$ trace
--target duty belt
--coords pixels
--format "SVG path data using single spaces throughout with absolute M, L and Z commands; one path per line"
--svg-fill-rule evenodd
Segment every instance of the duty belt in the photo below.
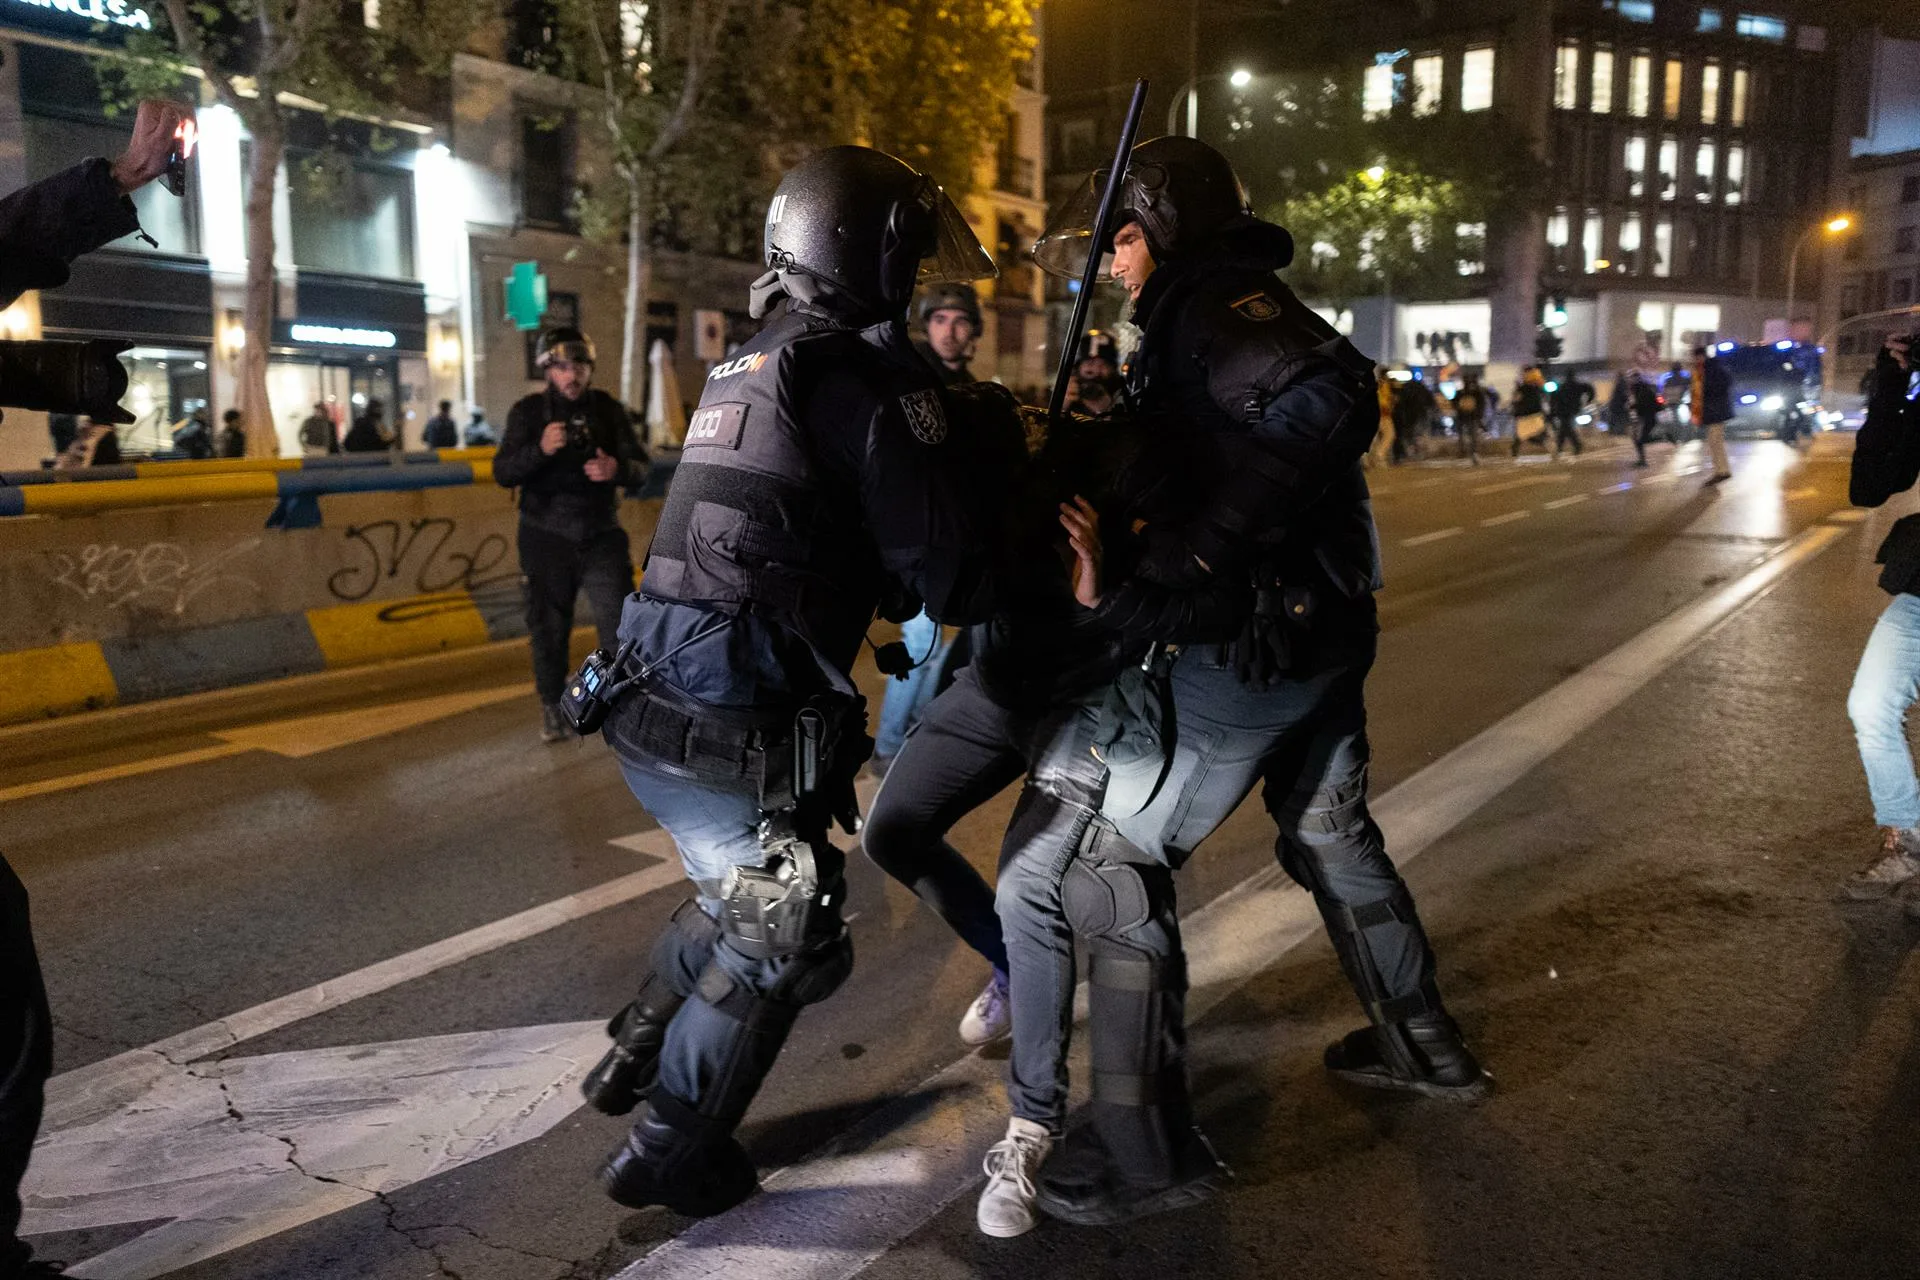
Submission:
M 741 710 L 709 707 L 682 698 L 666 686 L 648 683 L 632 691 L 615 710 L 606 727 L 615 744 L 648 759 L 717 783 L 751 783 L 757 791 L 766 791 L 769 780 L 783 781 L 790 768 L 788 745 L 796 712 L 792 708 Z

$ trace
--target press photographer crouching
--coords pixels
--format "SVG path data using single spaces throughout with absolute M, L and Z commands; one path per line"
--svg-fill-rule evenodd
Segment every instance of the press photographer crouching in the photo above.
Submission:
M 128 193 L 162 176 L 172 177 L 185 162 L 182 134 L 190 135 L 192 113 L 175 103 L 142 102 L 128 150 L 115 161 L 92 158 L 0 200 L 0 307 L 10 306 L 25 290 L 55 288 L 67 282 L 71 260 L 141 228 Z M 16 1237 L 22 1210 L 17 1190 L 26 1171 L 43 1109 L 44 1086 L 52 1067 L 52 1023 L 31 930 L 28 893 L 4 857 L 0 857 L 0 1280 L 57 1276 L 60 1265 L 31 1258 L 31 1248 Z M 111 354 L 116 343 L 0 343 L 0 405 L 91 415 L 106 422 L 133 420 L 115 403 L 126 388 L 126 374 Z
M 576 328 L 559 327 L 542 334 L 537 359 L 548 386 L 513 405 L 492 468 L 498 484 L 519 489 L 518 547 L 524 583 L 535 686 L 542 706 L 542 741 L 557 742 L 572 734 L 559 706 L 569 669 L 569 644 L 577 595 L 584 589 L 594 616 L 600 647 L 613 651 L 624 600 L 634 587 L 628 535 L 618 522 L 620 489 L 645 482 L 650 463 L 633 431 L 628 411 L 612 396 L 591 386 L 595 356 L 592 342 Z
M 1894 524 L 1875 557 L 1884 566 L 1878 584 L 1893 596 L 1868 639 L 1847 701 L 1879 829 L 1879 844 L 1872 861 L 1845 881 L 1844 892 L 1853 899 L 1892 899 L 1902 902 L 1908 914 L 1920 918 L 1920 790 L 1905 729 L 1906 716 L 1920 686 L 1920 515 L 1907 515 Z M 1850 480 L 1850 502 L 1859 507 L 1878 507 L 1920 480 L 1920 411 L 1912 397 L 1911 335 L 1890 335 L 1870 381 L 1868 413 L 1855 441 Z

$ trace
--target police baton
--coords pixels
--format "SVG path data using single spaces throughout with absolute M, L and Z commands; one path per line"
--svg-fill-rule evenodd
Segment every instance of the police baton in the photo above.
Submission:
M 1062 417 L 1069 382 L 1072 376 L 1103 254 L 1101 247 L 1112 233 L 1114 216 L 1144 107 L 1149 81 L 1144 77 L 1136 81 L 1112 166 L 1100 199 L 1088 249 L 1088 257 L 1063 342 L 1058 369 L 1048 408 L 1049 422 L 1057 422 Z

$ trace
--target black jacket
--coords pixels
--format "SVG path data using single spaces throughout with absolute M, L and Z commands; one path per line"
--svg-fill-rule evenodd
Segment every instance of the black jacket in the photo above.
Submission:
M 1856 507 L 1879 507 L 1893 496 L 1911 488 L 1920 477 L 1920 409 L 1910 395 L 1911 374 L 1883 351 L 1874 369 L 1866 418 L 1856 437 L 1850 475 L 1849 498 Z M 1894 524 L 1875 557 L 1885 567 L 1879 580 L 1882 588 L 1893 594 L 1920 594 L 1920 516 L 1909 515 Z
M 567 402 L 550 388 L 522 399 L 512 407 L 493 465 L 493 477 L 502 486 L 518 488 L 522 523 L 580 541 L 616 526 L 620 488 L 644 483 L 649 470 L 649 461 L 634 432 L 627 411 L 612 395 L 592 387 L 577 401 Z M 613 480 L 599 483 L 588 478 L 583 467 L 600 450 L 620 462 Z M 541 451 L 540 441 L 548 422 L 569 424 L 568 442 L 550 456 Z
M 1378 543 L 1361 463 L 1378 427 L 1378 410 L 1372 363 L 1307 307 L 1273 273 L 1291 259 L 1291 239 L 1283 229 L 1251 219 L 1207 250 L 1158 267 L 1142 291 L 1134 319 L 1145 326 L 1141 346 L 1127 368 L 1134 401 L 1146 418 L 1186 446 L 1199 476 L 1198 516 L 1179 530 L 1149 531 L 1139 573 L 1106 594 L 1099 612 L 1125 634 L 1175 641 L 1215 641 L 1239 626 L 1235 614 L 1252 607 L 1252 583 L 1309 593 L 1300 612 L 1325 636 L 1362 635 L 1368 645 L 1377 626 L 1371 595 L 1380 586 Z
M 132 201 L 120 192 L 105 158 L 92 158 L 0 199 L 0 306 L 7 306 L 27 290 L 52 288 L 64 284 L 69 277 L 68 264 L 77 257 L 141 229 Z

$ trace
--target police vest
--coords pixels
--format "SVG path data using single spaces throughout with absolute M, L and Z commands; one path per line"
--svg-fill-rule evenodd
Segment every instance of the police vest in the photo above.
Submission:
M 876 551 L 863 528 L 859 494 L 824 483 L 799 414 L 806 370 L 830 361 L 842 368 L 883 360 L 857 333 L 789 313 L 711 372 L 699 405 L 689 418 L 682 459 L 673 477 L 643 571 L 642 595 L 736 612 L 750 609 L 798 632 L 823 656 L 857 643 L 873 613 L 881 578 Z M 930 371 L 914 375 L 934 382 Z

